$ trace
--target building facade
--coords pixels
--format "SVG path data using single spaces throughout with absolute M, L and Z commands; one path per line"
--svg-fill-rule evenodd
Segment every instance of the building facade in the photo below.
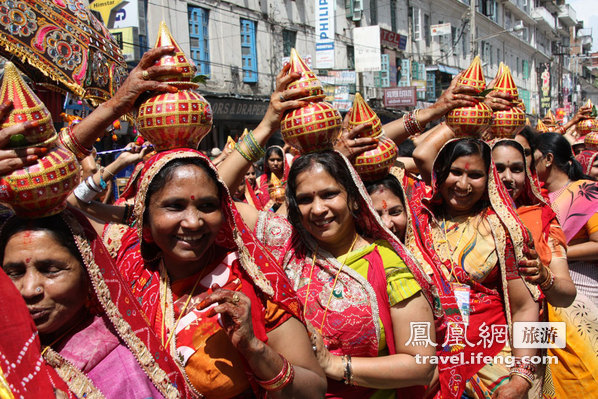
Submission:
M 164 20 L 183 50 L 192 57 L 207 80 L 199 89 L 214 107 L 215 133 L 208 146 L 222 146 L 228 135 L 238 136 L 245 127 L 254 128 L 264 115 L 276 78 L 292 48 L 296 48 L 324 83 L 329 99 L 341 110 L 348 110 L 354 93 L 358 91 L 385 116 L 384 108 L 402 111 L 435 101 L 457 73 L 467 67 L 475 54 L 480 55 L 487 81 L 494 79 L 501 61 L 510 67 L 529 116 L 542 115 L 550 108 L 554 110 L 559 106 L 570 112 L 584 97 L 583 86 L 591 87 L 592 75 L 583 83 L 580 77 L 589 72 L 582 61 L 591 47 L 591 37 L 579 22 L 572 7 L 562 0 L 477 0 L 473 19 L 469 0 L 201 0 L 172 1 L 166 0 L 138 0 L 138 25 L 132 45 L 137 51 L 134 55 L 138 59 L 146 48 L 153 45 L 160 21 Z M 385 95 L 398 100 L 385 102 Z M 366 58 L 369 66 L 363 67 Z

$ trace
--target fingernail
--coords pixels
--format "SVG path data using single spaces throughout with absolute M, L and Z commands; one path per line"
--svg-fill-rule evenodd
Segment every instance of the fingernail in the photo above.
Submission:
M 179 72 L 183 72 L 184 70 L 184 68 L 182 67 L 176 67 L 176 71 Z
M 10 107 L 12 105 L 12 101 L 11 100 L 8 100 L 4 101 L 2 105 L 5 107 Z
M 28 162 L 34 162 L 38 160 L 38 156 L 36 155 L 28 155 L 26 159 L 27 159 Z
M 30 126 L 33 128 L 38 127 L 40 125 L 40 121 L 38 120 L 34 120 L 30 122 Z
M 172 93 L 176 93 L 178 92 L 178 88 L 177 88 L 173 86 L 169 86 L 168 91 L 168 92 Z
M 44 147 L 40 147 L 42 148 L 39 148 L 39 153 L 40 151 L 42 155 L 44 155 L 48 152 L 48 148 Z

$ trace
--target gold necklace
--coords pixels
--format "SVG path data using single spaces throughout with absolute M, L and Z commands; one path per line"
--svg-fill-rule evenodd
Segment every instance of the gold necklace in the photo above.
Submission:
M 323 318 L 321 323 L 319 329 L 321 335 L 327 314 L 330 302 L 339 276 L 346 262 L 346 256 L 341 266 L 335 276 L 329 297 L 328 298 Z M 309 298 L 310 288 L 311 283 L 316 259 L 319 247 L 319 244 L 318 244 L 312 258 L 312 263 L 310 271 L 310 275 L 308 285 L 304 306 L 304 317 L 305 317 L 307 306 L 307 302 Z M 348 254 L 352 252 L 359 235 L 356 233 L 351 245 L 347 253 Z
M 205 270 L 201 272 L 194 284 L 190 293 L 187 299 L 168 336 L 165 345 L 164 342 L 164 337 L 166 329 L 166 303 L 168 284 L 168 277 L 167 273 L 164 273 L 164 276 L 161 276 L 161 283 L 163 283 L 162 308 L 162 341 L 165 348 L 167 348 L 179 323 L 185 312 L 191 300 L 200 281 L 207 273 L 208 267 Z M 174 311 L 174 300 L 173 302 L 173 313 Z

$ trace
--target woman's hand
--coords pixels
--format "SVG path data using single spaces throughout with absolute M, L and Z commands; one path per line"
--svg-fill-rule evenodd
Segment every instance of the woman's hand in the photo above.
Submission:
M 158 66 L 154 65 L 163 55 L 173 54 L 174 46 L 166 46 L 149 50 L 144 54 L 139 63 L 129 74 L 127 78 L 115 94 L 106 104 L 112 108 L 119 117 L 131 111 L 134 107 L 135 103 L 142 93 L 147 91 L 176 93 L 177 89 L 166 82 L 160 82 L 154 79 L 160 76 L 181 73 L 183 68 L 172 66 Z
M 153 147 L 149 145 L 143 146 L 138 145 L 133 142 L 127 144 L 125 148 L 130 150 L 124 151 L 118 157 L 115 162 L 119 161 L 121 167 L 123 168 L 129 165 L 137 164 L 138 162 L 142 161 L 147 154 L 153 150 Z
M 508 93 L 500 92 L 496 90 L 492 90 L 485 96 L 484 103 L 494 111 L 501 111 L 508 110 L 513 107 L 513 97 Z
M 349 122 L 352 112 L 352 108 L 346 115 L 343 121 L 341 135 L 335 144 L 333 148 L 341 153 L 351 160 L 352 160 L 366 151 L 372 150 L 376 148 L 378 144 L 378 140 L 372 137 L 364 137 L 356 138 L 359 134 L 366 131 L 372 127 L 371 123 L 360 124 L 352 129 L 349 129 Z
M 525 398 L 527 393 L 530 388 L 529 383 L 524 379 L 516 375 L 513 375 L 508 383 L 499 387 L 493 394 L 492 399 L 521 399 Z
M 10 149 L 5 149 L 9 144 L 12 137 L 18 135 L 26 135 L 33 131 L 39 127 L 39 121 L 30 121 L 18 124 L 0 130 L 0 176 L 8 175 L 21 168 L 35 164 L 39 158 L 47 153 L 47 148 L 43 147 L 32 147 L 18 150 Z M 12 102 L 8 102 L 0 105 L 0 121 L 5 119 L 9 114 L 12 109 Z
M 462 76 L 463 72 L 462 72 L 453 78 L 449 87 L 445 90 L 434 104 L 428 108 L 423 110 L 418 114 L 425 120 L 419 121 L 426 124 L 443 116 L 454 108 L 476 106 L 477 100 L 473 97 L 478 93 L 475 89 L 471 87 L 458 84 L 458 80 Z M 425 110 L 428 115 L 421 115 Z
M 330 376 L 336 374 L 331 370 L 334 365 L 340 365 L 342 368 L 342 362 L 341 358 L 330 353 L 325 345 L 323 341 L 322 335 L 317 331 L 309 321 L 306 321 L 309 335 L 310 339 L 312 343 L 312 349 L 315 348 L 316 357 L 320 365 L 324 371 L 326 375 Z
M 242 352 L 251 352 L 259 350 L 263 344 L 254 334 L 251 317 L 251 303 L 249 298 L 241 292 L 218 288 L 220 287 L 216 283 L 212 288 L 215 290 L 203 300 L 199 305 L 200 309 L 204 309 L 213 304 L 218 304 L 207 312 L 207 317 L 211 317 L 220 313 L 223 328 L 226 333 L 235 347 Z
M 550 277 L 548 268 L 544 266 L 544 265 L 539 258 L 536 251 L 533 249 L 529 249 L 525 252 L 527 256 L 527 259 L 521 260 L 519 263 L 519 271 L 522 276 L 524 276 L 525 280 L 533 284 L 537 284 L 538 285 L 546 281 Z
M 271 97 L 268 109 L 262 121 L 270 130 L 274 131 L 279 129 L 281 119 L 285 112 L 289 110 L 307 105 L 308 102 L 300 100 L 300 98 L 308 96 L 310 92 L 306 89 L 299 88 L 288 90 L 286 89 L 289 84 L 301 77 L 301 74 L 297 72 L 292 73 L 288 73 L 290 67 L 290 63 L 285 65 L 276 78 L 276 88 Z

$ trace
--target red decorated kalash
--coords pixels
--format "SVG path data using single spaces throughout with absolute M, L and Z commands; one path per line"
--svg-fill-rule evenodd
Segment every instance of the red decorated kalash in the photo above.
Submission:
M 598 151 L 598 131 L 594 131 L 586 135 L 584 139 L 584 145 L 586 150 L 593 151 Z
M 524 110 L 519 105 L 523 103 L 519 100 L 518 91 L 511 74 L 509 67 L 503 65 L 502 74 L 497 76 L 497 81 L 495 85 L 494 90 L 504 93 L 510 94 L 513 98 L 513 102 L 508 110 L 494 112 L 489 130 L 492 136 L 497 139 L 502 138 L 514 138 L 524 127 L 526 122 Z
M 592 118 L 584 119 L 577 123 L 576 128 L 577 131 L 581 137 L 585 136 L 590 133 L 598 131 L 598 121 L 595 117 L 594 112 L 595 114 L 595 107 L 589 99 L 586 104 L 592 111 Z
M 470 137 L 479 138 L 489 126 L 492 120 L 492 110 L 481 101 L 474 106 L 457 108 L 450 111 L 446 117 L 446 123 L 455 133 L 455 137 Z M 480 58 L 476 56 L 469 67 L 459 79 L 458 84 L 472 87 L 480 94 L 486 86 L 481 64 Z
M 212 111 L 209 103 L 195 90 L 199 85 L 191 81 L 196 71 L 194 63 L 188 59 L 172 36 L 166 24 L 162 21 L 155 47 L 168 46 L 175 46 L 175 55 L 165 55 L 155 65 L 175 66 L 184 69 L 180 74 L 168 75 L 156 78 L 178 88 L 177 93 L 160 93 L 148 99 L 140 105 L 137 117 L 137 126 L 140 133 L 159 151 L 177 148 L 191 148 L 196 149 L 200 141 L 208 134 L 212 127 Z
M 544 123 L 547 128 L 550 132 L 554 132 L 557 128 L 557 120 L 555 116 L 551 110 L 549 109 L 544 118 Z
M 325 96 L 321 83 L 299 55 L 296 50 L 292 48 L 290 60 L 291 66 L 288 73 L 299 72 L 301 77 L 287 86 L 287 89 L 305 88 L 309 91 L 308 96 L 302 99 L 309 101 L 309 105 L 286 112 L 281 122 L 281 134 L 286 143 L 297 149 L 302 153 L 327 150 L 332 148 L 334 143 L 340 135 L 342 122 L 340 114 L 331 104 L 322 101 Z
M 66 207 L 66 199 L 79 182 L 79 166 L 74 155 L 69 151 L 57 145 L 57 134 L 53 126 L 51 116 L 46 107 L 26 84 L 14 64 L 7 62 L 4 68 L 4 77 L 0 91 L 0 102 L 13 101 L 13 109 L 2 123 L 2 128 L 29 121 L 38 120 L 40 124 L 35 130 L 22 137 L 18 137 L 16 142 L 11 143 L 14 148 L 33 147 L 45 147 L 49 150 L 43 157 L 39 158 L 36 164 L 15 171 L 11 174 L 0 179 L 0 202 L 9 204 L 18 215 L 25 218 L 36 218 L 50 216 L 58 213 Z
M 361 134 L 360 137 L 374 137 L 378 139 L 378 144 L 376 148 L 365 152 L 355 158 L 353 165 L 363 181 L 372 181 L 380 179 L 388 174 L 396 159 L 398 154 L 397 146 L 392 140 L 384 136 L 382 131 L 380 118 L 378 116 L 365 101 L 361 95 L 357 93 L 354 100 L 349 123 L 351 128 L 365 123 L 369 123 L 373 126 Z

